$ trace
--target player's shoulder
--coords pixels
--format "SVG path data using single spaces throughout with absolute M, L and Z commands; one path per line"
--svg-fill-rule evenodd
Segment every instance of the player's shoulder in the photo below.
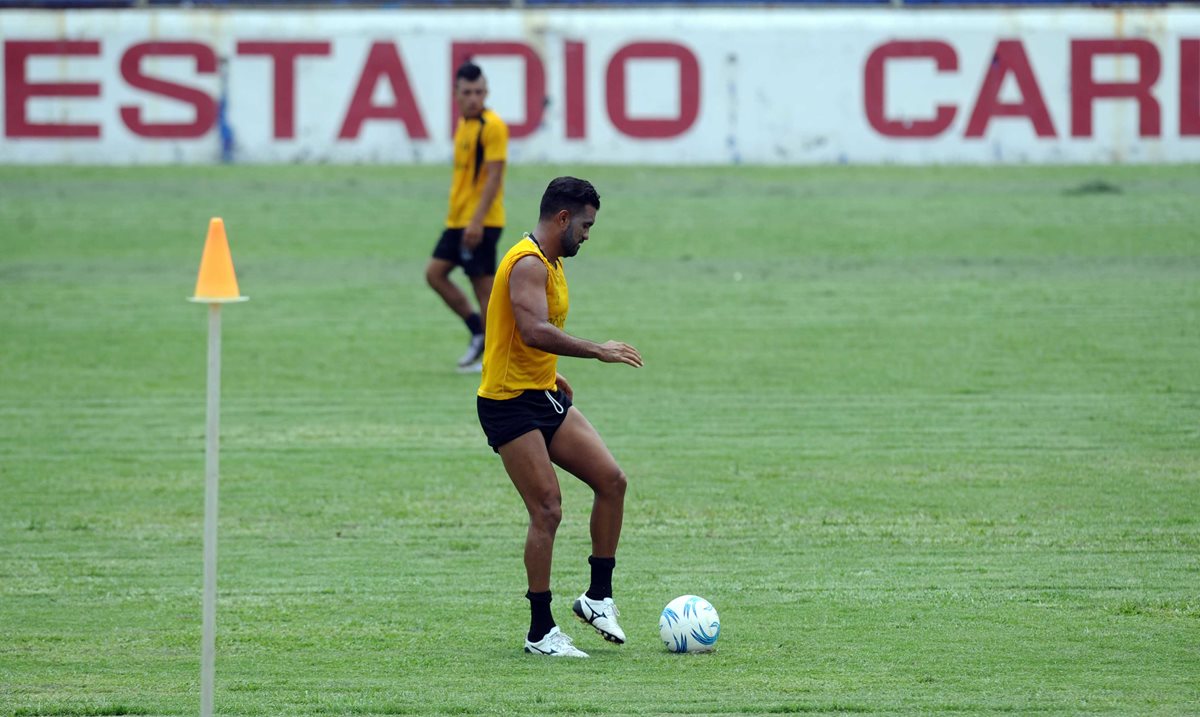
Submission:
M 540 283 L 546 280 L 548 273 L 548 269 L 543 259 L 536 253 L 519 252 L 514 258 L 511 264 L 510 275 L 512 279 L 519 282 L 523 280 L 534 281 Z
M 525 236 L 508 250 L 506 258 L 508 258 L 514 263 L 544 264 L 544 258 L 537 246 L 528 236 Z
M 482 113 L 485 127 L 489 125 L 500 127 L 507 127 L 507 125 L 497 112 L 489 108 L 485 108 Z
M 485 137 L 506 138 L 508 134 L 508 126 L 500 116 L 492 110 L 486 108 L 482 114 L 483 123 L 482 126 L 482 131 Z

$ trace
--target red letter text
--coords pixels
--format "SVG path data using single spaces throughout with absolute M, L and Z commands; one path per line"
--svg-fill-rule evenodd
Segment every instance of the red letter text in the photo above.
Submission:
M 100 125 L 88 124 L 35 123 L 29 121 L 26 112 L 26 102 L 33 97 L 100 97 L 100 83 L 31 83 L 26 80 L 26 60 L 33 55 L 95 56 L 100 54 L 100 43 L 96 41 L 7 41 L 4 52 L 5 78 L 5 133 L 7 137 L 28 138 L 64 138 L 75 137 L 96 138 L 100 136 Z
M 577 139 L 586 137 L 586 112 L 585 91 L 586 87 L 585 60 L 585 43 L 568 41 L 565 45 L 565 107 L 566 139 Z
M 698 61 L 689 49 L 679 44 L 666 42 L 644 42 L 630 44 L 618 50 L 610 60 L 606 73 L 607 107 L 609 118 L 618 131 L 635 138 L 668 138 L 681 135 L 692 126 L 698 116 L 700 103 L 700 77 Z M 626 104 L 626 78 L 628 61 L 634 59 L 660 59 L 674 59 L 679 65 L 679 114 L 676 118 L 658 119 L 634 119 L 629 117 Z
M 982 137 L 992 116 L 1025 117 L 1029 119 L 1038 137 L 1055 137 L 1055 131 L 1048 111 L 1023 46 L 1020 40 L 1002 40 L 997 45 L 993 59 L 986 75 L 965 133 L 965 137 Z M 1016 103 L 1000 103 L 999 95 L 1005 77 L 1009 72 L 1013 74 L 1021 93 L 1021 101 Z
M 1193 136 L 1200 135 L 1200 39 L 1183 39 L 1180 44 L 1180 136 Z
M 315 56 L 328 56 L 331 52 L 331 42 L 253 41 L 242 41 L 237 44 L 238 55 L 265 55 L 272 58 L 274 73 L 273 135 L 275 139 L 289 139 L 295 137 L 295 67 L 297 58 L 304 55 Z
M 428 135 L 410 86 L 400 55 L 395 45 L 389 42 L 376 42 L 372 46 L 340 131 L 338 139 L 353 139 L 357 137 L 364 122 L 371 119 L 383 119 L 400 121 L 404 124 L 410 137 L 424 140 Z M 387 79 L 395 97 L 395 105 L 372 105 L 372 95 L 380 79 Z
M 939 72 L 958 70 L 958 60 L 954 48 L 942 41 L 893 41 L 884 44 L 874 50 L 867 59 L 864 71 L 864 99 L 867 118 L 872 127 L 882 135 L 892 137 L 934 137 L 945 131 L 952 122 L 956 113 L 956 107 L 949 105 L 937 105 L 934 119 L 924 120 L 897 120 L 887 118 L 885 110 L 885 63 L 891 59 L 933 59 Z
M 211 47 L 197 42 L 148 42 L 135 45 L 127 50 L 121 61 L 121 73 L 126 82 L 132 87 L 190 104 L 194 107 L 195 117 L 191 123 L 148 123 L 143 121 L 141 107 L 126 106 L 120 107 L 120 116 L 128 128 L 137 135 L 150 138 L 195 138 L 203 136 L 214 126 L 217 114 L 217 105 L 212 97 L 200 90 L 142 74 L 140 61 L 147 56 L 182 56 L 195 58 L 198 73 L 210 74 L 217 72 L 217 58 Z
M 1127 98 L 1137 100 L 1139 108 L 1139 135 L 1143 137 L 1160 135 L 1160 106 L 1150 92 L 1160 73 L 1160 56 L 1154 44 L 1143 39 L 1113 39 L 1109 40 L 1077 40 L 1071 42 L 1071 75 L 1072 137 L 1087 137 L 1092 135 L 1092 112 L 1094 100 L 1098 98 Z M 1093 58 L 1098 55 L 1135 55 L 1139 63 L 1138 79 L 1132 82 L 1097 82 L 1093 77 Z

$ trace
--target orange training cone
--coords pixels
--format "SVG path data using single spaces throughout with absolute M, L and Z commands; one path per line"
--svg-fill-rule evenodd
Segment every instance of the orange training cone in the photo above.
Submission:
M 191 301 L 203 303 L 222 303 L 244 301 L 249 298 L 240 295 L 222 218 L 211 219 L 201 261 L 197 283 Z

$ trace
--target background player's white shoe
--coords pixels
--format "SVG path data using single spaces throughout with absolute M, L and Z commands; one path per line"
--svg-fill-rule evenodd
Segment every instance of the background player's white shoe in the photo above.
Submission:
M 464 368 L 476 363 L 481 359 L 484 349 L 485 338 L 483 334 L 473 334 L 465 352 L 457 362 L 459 369 Z
M 616 621 L 619 613 L 612 598 L 608 597 L 601 600 L 593 600 L 588 598 L 586 592 L 573 603 L 573 611 L 579 620 L 590 625 L 607 640 L 622 645 L 626 639 L 625 634 Z
M 570 637 L 561 631 L 559 627 L 555 626 L 539 641 L 535 643 L 525 639 L 524 652 L 538 655 L 556 657 L 564 657 L 587 658 L 589 655 L 575 647 Z

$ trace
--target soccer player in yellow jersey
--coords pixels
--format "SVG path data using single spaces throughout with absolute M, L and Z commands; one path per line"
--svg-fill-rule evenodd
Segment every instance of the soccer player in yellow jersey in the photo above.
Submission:
M 524 554 L 531 614 L 525 652 L 560 657 L 587 657 L 556 625 L 551 614 L 550 574 L 555 533 L 561 518 L 561 490 L 552 463 L 567 470 L 595 492 L 590 524 L 592 546 L 590 588 L 572 603 L 573 613 L 611 642 L 625 642 L 612 596 L 612 576 L 622 519 L 627 478 L 592 425 L 574 405 L 572 387 L 557 370 L 557 356 L 573 356 L 640 367 L 643 359 L 633 346 L 615 341 L 599 343 L 575 337 L 563 331 L 568 308 L 568 295 L 562 260 L 575 255 L 587 240 L 601 202 L 591 183 L 568 176 L 552 180 L 542 197 L 537 228 L 509 250 L 499 264 L 489 306 L 481 382 L 477 400 L 478 414 L 489 444 L 498 453 L 530 516 Z
M 507 155 L 508 127 L 498 115 L 484 105 L 487 95 L 486 79 L 478 66 L 468 61 L 457 69 L 453 94 L 460 114 L 454 139 L 454 165 L 445 230 L 435 247 L 425 273 L 428 283 L 450 308 L 463 320 L 472 335 L 467 349 L 458 362 L 459 371 L 478 372 L 484 345 L 484 323 L 496 265 L 496 249 L 505 220 L 503 201 L 503 178 Z M 461 267 L 470 280 L 479 307 L 477 312 L 468 297 L 449 277 L 455 267 Z

